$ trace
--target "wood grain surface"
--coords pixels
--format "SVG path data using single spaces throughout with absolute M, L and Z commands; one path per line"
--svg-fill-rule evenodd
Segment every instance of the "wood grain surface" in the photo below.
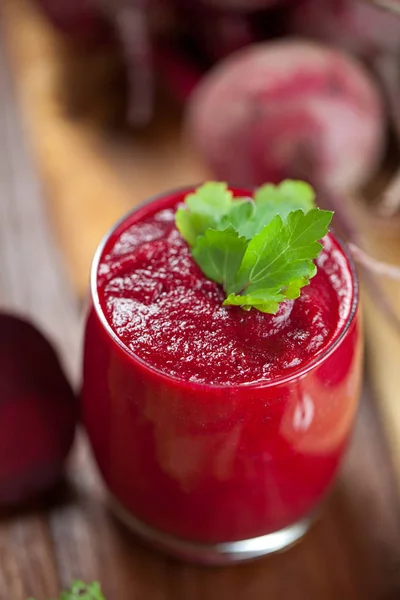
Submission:
M 395 418 L 398 361 L 397 339 L 368 299 L 365 305 L 367 330 L 378 341 L 368 346 L 368 365 L 374 386 L 366 385 L 352 444 L 339 481 L 316 524 L 302 542 L 286 553 L 233 568 L 203 568 L 183 564 L 147 549 L 114 522 L 107 509 L 103 491 L 83 436 L 79 436 L 70 464 L 67 483 L 47 506 L 0 520 L 0 599 L 25 600 L 30 595 L 47 600 L 77 577 L 100 580 L 109 600 L 279 600 L 396 599 L 400 597 L 400 518 L 396 471 L 400 455 L 394 451 L 398 422 Z M 14 0 L 3 3 L 3 29 L 13 61 L 13 80 L 3 46 L 0 53 L 0 132 L 2 143 L 0 165 L 0 307 L 26 314 L 53 338 L 71 375 L 76 379 L 79 368 L 81 317 L 78 313 L 76 298 L 84 297 L 91 254 L 107 227 L 129 207 L 161 189 L 202 179 L 206 174 L 179 138 L 179 114 L 171 107 L 162 112 L 153 130 L 137 137 L 101 135 L 95 122 L 67 117 L 57 92 L 61 70 L 68 58 L 64 44 L 49 28 L 27 0 Z M 374 244 L 382 254 L 393 255 L 396 243 L 395 231 Z M 381 415 L 391 444 L 388 452 Z M 380 401 L 380 413 L 376 412 L 375 397 Z M 372 399 L 371 388 L 379 392 Z M 112 59 L 106 67 L 114 69 Z

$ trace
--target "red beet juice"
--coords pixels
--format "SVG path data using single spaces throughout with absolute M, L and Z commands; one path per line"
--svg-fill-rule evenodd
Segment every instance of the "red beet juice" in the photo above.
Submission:
M 271 534 L 292 526 L 313 512 L 333 480 L 348 439 L 357 406 L 361 367 L 361 348 L 359 322 L 357 316 L 357 287 L 354 271 L 342 246 L 330 232 L 324 239 L 316 275 L 302 291 L 299 299 L 282 303 L 276 316 L 223 305 L 224 293 L 216 283 L 207 279 L 193 260 L 189 248 L 175 226 L 175 211 L 189 190 L 164 195 L 133 212 L 114 228 L 98 251 L 92 272 L 92 302 L 87 322 L 84 365 L 83 405 L 84 421 L 96 459 L 112 498 L 134 522 L 172 539 L 207 545 L 248 540 Z M 236 189 L 235 195 L 250 195 Z

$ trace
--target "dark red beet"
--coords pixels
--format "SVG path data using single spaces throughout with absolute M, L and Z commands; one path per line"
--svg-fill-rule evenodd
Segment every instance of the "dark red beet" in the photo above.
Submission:
M 36 0 L 37 2 L 53 25 L 63 33 L 69 37 L 80 42 L 91 44 L 101 43 L 110 37 L 110 28 L 101 10 L 101 3 L 97 0 Z
M 132 125 L 141 126 L 149 122 L 153 114 L 153 97 L 154 89 L 150 34 L 148 22 L 148 0 L 36 0 L 52 24 L 68 38 L 96 51 L 99 46 L 106 45 L 111 42 L 119 44 L 125 66 L 128 98 L 127 119 Z
M 358 187 L 371 177 L 381 160 L 386 124 L 379 90 L 360 63 L 336 50 L 305 40 L 289 38 L 250 46 L 235 53 L 214 67 L 200 82 L 192 94 L 187 109 L 187 133 L 193 144 L 218 179 L 249 185 L 257 185 L 267 181 L 277 182 L 285 178 L 306 179 L 319 189 L 343 193 Z
M 293 9 L 288 18 L 290 27 L 294 33 L 304 35 L 337 45 L 347 50 L 366 58 L 371 58 L 381 51 L 398 52 L 400 48 L 400 18 L 393 13 L 380 9 L 371 3 L 360 0 L 299 0 L 293 4 Z
M 199 4 L 208 5 L 223 10 L 248 12 L 254 10 L 260 10 L 288 2 L 291 0 L 197 0 Z M 190 3 L 194 0 L 186 0 Z
M 78 410 L 74 394 L 63 372 L 56 353 L 50 344 L 37 329 L 27 322 L 13 316 L 2 314 L 0 318 L 0 506 L 9 506 L 28 502 L 50 489 L 59 479 L 62 473 L 65 459 L 73 442 Z
M 233 52 L 250 44 L 282 35 L 286 30 L 286 22 L 288 6 L 293 2 L 297 2 L 300 0 L 170 0 L 171 6 L 176 9 L 180 30 L 185 31 L 185 36 L 195 41 L 199 50 L 207 60 L 213 63 L 224 58 Z

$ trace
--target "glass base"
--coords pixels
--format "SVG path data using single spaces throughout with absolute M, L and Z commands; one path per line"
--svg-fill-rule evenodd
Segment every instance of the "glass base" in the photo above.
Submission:
M 147 543 L 168 554 L 185 561 L 201 564 L 214 565 L 223 565 L 252 560 L 273 553 L 285 550 L 293 545 L 304 536 L 313 521 L 312 517 L 307 517 L 287 527 L 276 532 L 246 540 L 212 544 L 206 544 L 187 541 L 159 531 L 151 527 L 127 511 L 113 496 L 109 497 L 110 508 L 117 518 L 135 534 L 141 538 Z

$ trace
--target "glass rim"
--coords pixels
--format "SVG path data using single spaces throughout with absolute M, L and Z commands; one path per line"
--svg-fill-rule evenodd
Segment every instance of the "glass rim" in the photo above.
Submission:
M 249 382 L 218 384 L 199 382 L 181 378 L 155 367 L 139 356 L 125 345 L 113 330 L 102 309 L 99 298 L 97 285 L 99 264 L 108 241 L 113 234 L 134 214 L 146 206 L 167 197 L 180 194 L 189 193 L 202 184 L 198 184 L 179 187 L 151 196 L 127 212 L 111 226 L 101 239 L 95 251 L 92 261 L 90 273 L 90 291 L 92 303 L 101 325 L 113 343 L 125 354 L 127 358 L 136 362 L 144 369 L 164 380 L 186 386 L 212 390 L 223 389 L 227 390 L 238 388 L 269 388 L 293 382 L 301 378 L 324 362 L 339 346 L 345 337 L 357 313 L 359 301 L 359 280 L 354 261 L 344 241 L 330 227 L 329 231 L 332 233 L 348 263 L 352 282 L 352 300 L 350 309 L 341 329 L 332 342 L 320 353 L 313 359 L 288 374 L 265 381 L 261 380 Z M 241 187 L 227 184 L 229 189 L 246 189 L 245 185 Z M 249 186 L 249 191 L 255 188 Z

